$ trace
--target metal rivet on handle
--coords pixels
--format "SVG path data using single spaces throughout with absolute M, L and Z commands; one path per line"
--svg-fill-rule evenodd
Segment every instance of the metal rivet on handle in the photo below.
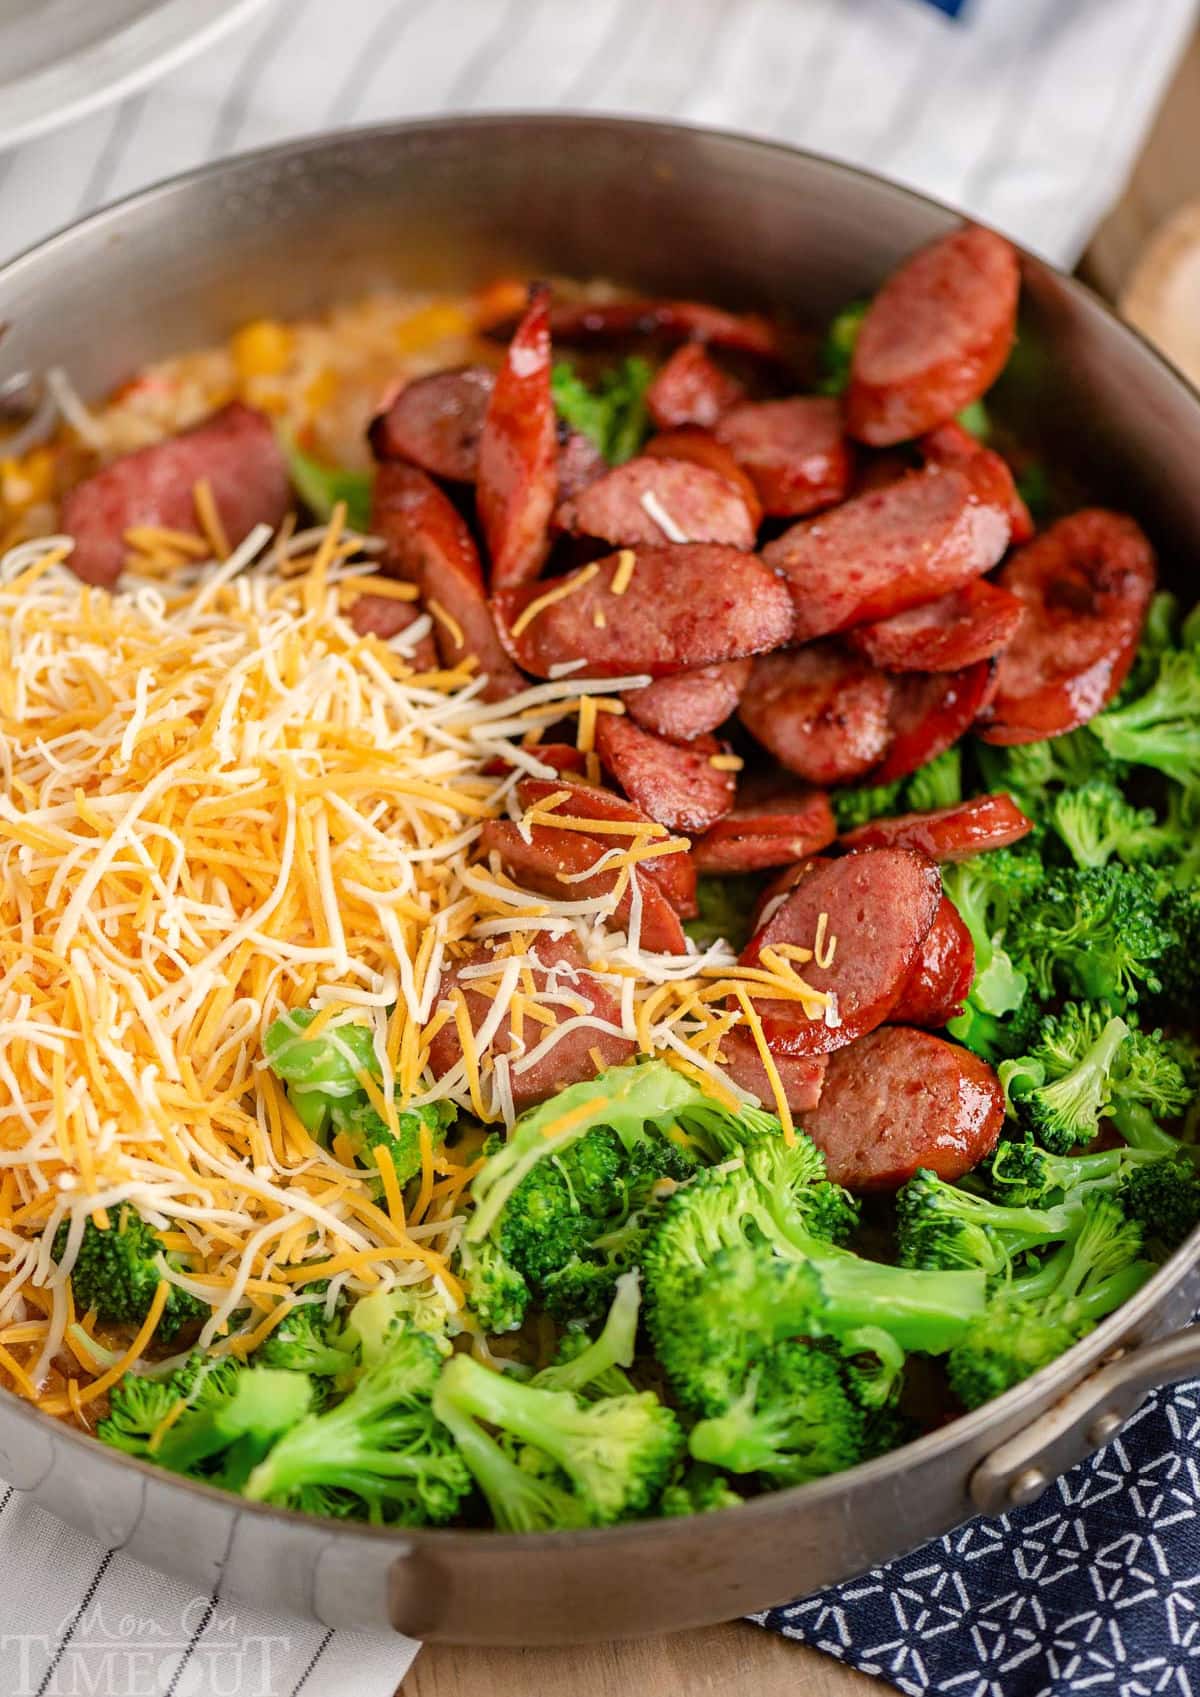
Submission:
M 1099 1446 L 1107 1443 L 1116 1435 L 1124 1423 L 1123 1418 L 1117 1411 L 1109 1409 L 1099 1415 L 1088 1430 L 1087 1437 L 1089 1444 Z
M 1038 1467 L 1029 1467 L 1020 1472 L 1011 1482 L 1008 1489 L 1008 1500 L 1014 1506 L 1022 1506 L 1032 1502 L 1044 1491 L 1049 1482 L 1045 1474 Z

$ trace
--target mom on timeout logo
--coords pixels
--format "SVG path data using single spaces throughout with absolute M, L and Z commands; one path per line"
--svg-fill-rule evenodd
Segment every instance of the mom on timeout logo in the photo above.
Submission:
M 237 1615 L 202 1595 L 188 1601 L 176 1625 L 127 1613 L 106 1613 L 100 1603 L 91 1604 L 78 1618 L 67 1616 L 56 1633 L 4 1633 L 0 1638 L 0 1689 L 5 1697 L 159 1697 L 167 1690 L 175 1697 L 280 1697 L 284 1690 L 283 1664 L 292 1644 L 287 1634 L 244 1631 Z

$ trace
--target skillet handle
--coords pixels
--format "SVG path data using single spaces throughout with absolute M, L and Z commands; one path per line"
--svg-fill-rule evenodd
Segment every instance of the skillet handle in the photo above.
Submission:
M 1027 1428 L 1005 1442 L 977 1465 L 969 1480 L 969 1496 L 979 1510 L 993 1515 L 1036 1500 L 1053 1479 L 1113 1438 L 1150 1389 L 1200 1375 L 1200 1325 L 1194 1325 L 1115 1358 L 1088 1377 Z

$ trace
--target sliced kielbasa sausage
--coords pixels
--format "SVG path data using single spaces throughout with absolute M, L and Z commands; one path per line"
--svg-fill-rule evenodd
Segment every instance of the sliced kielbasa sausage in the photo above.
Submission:
M 950 419 L 989 388 L 1003 368 L 1014 340 L 1020 278 L 1017 253 L 1003 237 L 984 229 L 969 226 L 923 247 L 888 278 L 870 305 L 855 341 L 846 406 L 849 433 L 872 445 L 888 445 L 915 437 Z
M 769 1047 L 784 1054 L 823 1054 L 851 1043 L 886 1020 L 899 1000 L 935 918 L 941 897 L 941 877 L 936 867 L 924 857 L 904 849 L 881 849 L 818 863 L 801 879 L 742 951 L 742 964 L 757 967 L 771 945 L 789 944 L 813 952 L 812 958 L 794 968 L 815 990 L 832 993 L 835 1003 L 823 1018 L 807 1018 L 801 1002 L 774 998 L 755 1002 Z
M 759 657 L 744 692 L 738 713 L 744 725 L 788 770 L 816 785 L 848 782 L 872 768 L 887 749 L 891 735 L 889 716 L 894 684 L 888 676 L 829 641 Z
M 742 496 L 756 531 L 762 519 L 763 511 L 755 485 L 724 444 L 710 431 L 693 426 L 685 426 L 650 437 L 642 451 L 644 456 L 685 461 L 709 469 L 726 479 Z
M 759 931 L 781 906 L 783 901 L 803 878 L 818 865 L 824 864 L 829 857 L 818 855 L 810 855 L 789 866 L 769 881 L 760 893 L 751 917 L 751 935 Z
M 563 431 L 560 427 L 557 461 L 557 499 L 565 502 L 577 495 L 608 472 L 608 463 L 593 441 L 580 431 L 570 430 Z
M 702 302 L 654 299 L 562 302 L 551 310 L 550 327 L 554 340 L 567 343 L 625 337 L 634 334 L 659 335 L 667 338 L 707 343 L 777 363 L 786 357 L 785 343 L 778 326 L 758 315 L 732 313 Z
M 480 436 L 495 382 L 494 373 L 486 367 L 473 366 L 420 377 L 400 388 L 370 424 L 368 434 L 374 455 L 379 461 L 404 460 L 432 474 L 463 484 L 477 481 Z
M 475 544 L 455 506 L 423 471 L 402 462 L 387 462 L 378 467 L 373 492 L 371 530 L 385 542 L 384 570 L 418 584 L 434 623 L 435 640 L 444 665 L 454 667 L 473 657 L 487 680 L 482 696 L 489 701 L 503 699 L 529 687 L 505 654 L 484 590 L 482 572 Z
M 754 666 L 751 658 L 743 658 L 683 672 L 659 680 L 640 690 L 627 692 L 623 698 L 630 717 L 645 729 L 673 741 L 688 741 L 715 730 L 725 722 L 736 709 Z
M 894 686 L 889 717 L 891 739 L 887 754 L 872 775 L 872 783 L 890 783 L 919 769 L 962 737 L 985 709 L 995 687 L 997 662 L 985 660 L 957 672 L 892 675 L 891 681 Z
M 739 382 L 716 365 L 700 342 L 689 342 L 676 349 L 655 376 L 646 391 L 646 405 L 657 430 L 667 430 L 689 425 L 710 428 L 723 412 L 743 399 L 745 391 Z
M 954 904 L 943 895 L 933 923 L 898 1002 L 890 1016 L 891 1023 L 938 1029 L 962 1012 L 974 978 L 975 962 L 974 944 L 970 932 Z
M 712 737 L 702 737 L 685 744 L 675 744 L 642 729 L 627 718 L 607 713 L 598 717 L 596 729 L 596 748 L 601 761 L 631 799 L 650 817 L 672 832 L 701 833 L 732 808 L 736 787 L 736 773 L 716 764 L 728 751 Z
M 356 597 L 347 614 L 351 626 L 359 636 L 374 636 L 386 642 L 406 631 L 422 614 L 422 609 L 411 603 L 389 596 L 367 592 Z M 403 646 L 415 670 L 421 672 L 437 670 L 438 656 L 432 634 L 428 629 L 415 643 Z
M 594 785 L 575 784 L 528 777 L 518 781 L 516 794 L 522 808 L 529 810 L 566 791 L 566 799 L 553 811 L 569 817 L 637 826 L 658 825 L 640 807 L 625 798 Z M 696 868 L 690 852 L 674 852 L 659 856 L 649 857 L 639 863 L 641 872 L 655 879 L 682 918 L 693 918 L 698 911 L 696 896 Z M 625 847 L 654 840 L 643 835 L 613 833 L 612 843 Z
M 502 637 L 514 661 L 535 676 L 549 677 L 553 668 L 584 659 L 591 675 L 608 677 L 643 673 L 657 677 L 774 649 L 789 640 L 793 619 L 791 599 L 784 585 L 757 557 L 720 545 L 693 544 L 623 551 L 552 581 L 503 591 L 493 599 Z
M 624 870 L 607 867 L 578 879 L 610 851 L 621 852 L 621 845 L 572 830 L 536 825 L 525 835 L 510 821 L 485 820 L 479 843 L 484 853 L 497 852 L 506 871 L 519 886 L 558 900 L 576 901 L 611 895 Z M 659 884 L 634 866 L 615 910 L 616 921 L 628 930 L 635 885 L 641 895 L 641 944 L 654 952 L 683 954 L 688 951 L 679 916 Z
M 1021 841 L 1034 828 L 1031 822 L 1007 793 L 977 796 L 945 808 L 871 820 L 845 834 L 840 840 L 843 847 L 854 850 L 897 845 L 920 852 L 937 862 L 956 862 Z
M 816 853 L 833 841 L 837 829 L 827 795 L 820 790 L 772 779 L 749 782 L 738 789 L 735 807 L 692 845 L 696 869 L 704 873 L 743 873 L 788 865 Z
M 1024 604 L 1012 593 L 982 578 L 952 593 L 873 624 L 859 626 L 846 634 L 850 646 L 884 670 L 896 672 L 952 672 L 1001 653 L 1013 640 L 1024 616 Z
M 755 525 L 739 492 L 713 470 L 680 460 L 640 456 L 610 471 L 573 498 L 560 504 L 555 515 L 556 524 L 572 534 L 596 537 L 615 546 L 648 546 L 684 542 L 719 543 L 749 551 L 755 544 Z
M 955 590 L 994 567 L 1004 551 L 1009 537 L 1008 516 L 990 488 L 978 483 L 974 464 L 914 472 L 894 483 L 853 498 L 833 510 L 793 526 L 763 550 L 763 558 L 784 576 L 796 602 L 796 640 L 834 633 L 854 625 L 880 620 Z
M 556 412 L 551 390 L 551 352 L 548 290 L 534 287 L 527 310 L 515 332 L 494 385 L 479 438 L 476 506 L 490 561 L 492 589 L 525 583 L 537 577 L 549 548 L 549 522 L 558 491 Z
M 582 774 L 586 769 L 586 755 L 574 745 L 556 742 L 525 745 L 525 751 L 559 774 Z M 514 770 L 513 764 L 499 756 L 494 756 L 485 763 L 482 769 L 486 776 L 503 776 Z
M 992 1068 L 969 1051 L 925 1031 L 894 1025 L 877 1030 L 830 1058 L 819 1104 L 805 1118 L 804 1129 L 825 1154 L 829 1179 L 856 1191 L 897 1189 L 923 1167 L 952 1182 L 977 1165 L 995 1147 L 1004 1121 L 1004 1094 Z
M 1063 734 L 1086 723 L 1114 697 L 1123 682 L 1136 651 L 1156 577 L 1154 552 L 1134 520 L 1103 509 L 1086 509 L 1061 520 L 1006 562 L 998 582 L 1023 602 L 1027 617 L 1000 661 L 995 694 L 983 717 L 983 739 L 995 744 L 1020 744 Z
M 845 435 L 840 402 L 833 397 L 799 396 L 786 399 L 744 403 L 725 411 L 714 426 L 714 435 L 724 444 L 754 483 L 765 514 L 787 518 L 811 513 L 841 501 L 847 493 L 853 473 L 852 454 Z
M 68 563 L 77 577 L 90 584 L 111 588 L 119 577 L 127 550 L 125 535 L 129 529 L 146 525 L 201 535 L 195 504 L 196 485 L 206 481 L 229 544 L 236 547 L 258 523 L 278 527 L 292 502 L 287 469 L 271 423 L 263 413 L 235 401 L 193 427 L 163 441 L 122 456 L 70 489 L 62 503 L 60 529 L 76 540 Z
M 556 938 L 540 933 L 531 944 L 531 970 L 538 998 L 551 1004 L 559 992 L 563 1003 L 554 1009 L 560 1024 L 552 1029 L 526 1020 L 520 1043 L 514 1043 L 509 1014 L 505 1014 L 483 1055 L 483 1071 L 497 1057 L 508 1056 L 513 1105 L 518 1111 L 558 1094 L 570 1085 L 590 1079 L 596 1072 L 596 1052 L 604 1066 L 616 1065 L 631 1059 L 637 1042 L 620 1034 L 621 1020 L 620 1004 L 599 976 L 587 970 L 587 960 L 572 932 Z M 472 1029 L 477 1035 L 492 1011 L 493 997 L 477 977 L 466 976 L 467 969 L 477 969 L 495 957 L 485 943 L 465 943 L 458 958 L 443 971 L 438 1002 L 453 1001 L 457 992 L 463 996 Z M 430 1043 L 429 1064 L 436 1079 L 444 1076 L 462 1061 L 462 1047 L 454 1019 L 443 1024 Z M 540 1050 L 548 1036 L 561 1028 L 561 1034 L 530 1064 L 523 1058 Z M 597 1019 L 616 1030 L 599 1029 L 589 1021 Z M 496 976 L 503 970 L 503 960 L 494 959 Z
M 758 1099 L 759 1103 L 770 1112 L 776 1112 L 775 1093 L 758 1049 L 750 1032 L 742 1027 L 734 1026 L 721 1040 L 719 1059 L 734 1083 Z M 826 1055 L 806 1056 L 777 1055 L 773 1059 L 788 1107 L 794 1116 L 807 1114 L 819 1102 L 827 1061 Z
M 999 454 L 988 448 L 955 420 L 950 420 L 921 438 L 919 447 L 926 464 L 944 465 L 973 460 L 985 475 L 994 478 L 998 495 L 1002 497 L 1009 515 L 1012 544 L 1023 544 L 1032 538 L 1036 529 L 1029 509 L 1017 489 L 1011 469 Z

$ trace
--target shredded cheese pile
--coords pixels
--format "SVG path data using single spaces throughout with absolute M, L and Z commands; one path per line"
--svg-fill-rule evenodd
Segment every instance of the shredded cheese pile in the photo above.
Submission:
M 523 818 L 513 792 L 520 773 L 554 776 L 536 753 L 543 732 L 573 713 L 589 765 L 597 711 L 622 711 L 618 693 L 648 680 L 559 678 L 502 703 L 483 704 L 471 667 L 417 674 L 410 657 L 431 625 L 426 613 L 390 643 L 357 636 L 346 615 L 358 594 L 381 587 L 361 559 L 374 545 L 343 531 L 338 513 L 328 529 L 275 539 L 261 529 L 225 559 L 197 559 L 194 539 L 143 531 L 129 537 L 134 567 L 115 596 L 78 583 L 65 567 L 70 538 L 24 543 L 0 561 L 0 1363 L 7 1381 L 50 1411 L 78 1417 L 148 1347 L 153 1324 L 115 1353 L 73 1309 L 69 1275 L 88 1217 L 103 1225 L 123 1202 L 138 1208 L 190 1268 L 163 1275 L 211 1306 L 200 1347 L 250 1351 L 296 1302 L 431 1278 L 452 1307 L 462 1300 L 450 1267 L 478 1140 L 436 1154 L 425 1140 L 422 1171 L 405 1198 L 383 1161 L 377 1174 L 311 1139 L 262 1061 L 263 1031 L 282 1011 L 317 1007 L 321 1026 L 365 1022 L 374 1034 L 380 1112 L 448 1096 L 481 1121 L 513 1122 L 512 1079 L 590 1017 L 567 968 L 537 986 L 531 949 L 539 933 L 572 933 L 621 1008 L 617 1030 L 733 1101 L 742 1099 L 720 1067 L 720 1039 L 736 1023 L 752 1031 L 787 1127 L 787 1104 L 753 1007 L 760 996 L 797 999 L 813 1019 L 836 1012 L 795 970 L 809 952 L 780 950 L 755 969 L 739 968 L 726 944 L 686 956 L 654 955 L 640 945 L 639 861 L 686 846 L 654 826 L 611 827 L 569 816 L 563 791 Z M 617 872 L 609 894 L 553 898 L 522 891 L 476 847 L 483 820 L 506 813 L 520 822 L 586 830 L 606 843 L 594 868 Z M 471 976 L 490 1004 L 476 1029 L 461 991 L 442 997 L 443 971 L 483 939 L 493 952 Z M 462 1059 L 438 1080 L 428 1068 L 430 1043 L 451 1022 Z M 612 917 L 633 880 L 628 932 Z M 505 1016 L 511 1029 L 506 1055 L 489 1046 Z M 65 1222 L 66 1248 L 57 1262 L 51 1249 Z

